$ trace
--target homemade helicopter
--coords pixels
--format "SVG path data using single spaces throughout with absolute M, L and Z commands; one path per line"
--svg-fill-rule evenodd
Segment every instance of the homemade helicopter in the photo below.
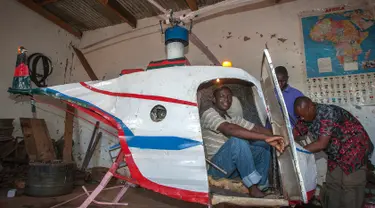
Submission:
M 221 203 L 230 203 L 240 205 L 269 207 L 282 206 L 299 203 L 307 203 L 314 193 L 316 186 L 316 169 L 313 155 L 294 142 L 286 108 L 276 77 L 270 54 L 266 48 L 263 53 L 261 82 L 240 68 L 216 66 L 191 66 L 184 56 L 184 49 L 189 43 L 189 35 L 190 31 L 184 25 L 186 21 L 190 22 L 194 15 L 186 15 L 175 19 L 170 11 L 164 23 L 170 25 L 164 32 L 167 51 L 167 59 L 150 63 L 146 70 L 124 71 L 123 75 L 115 79 L 67 84 L 43 88 L 31 88 L 27 65 L 23 61 L 26 56 L 26 49 L 20 48 L 12 87 L 8 91 L 14 94 L 50 96 L 63 101 L 72 106 L 117 129 L 121 149 L 115 161 L 98 186 L 87 198 L 80 207 L 88 207 L 92 202 L 104 205 L 125 205 L 118 202 L 132 183 L 173 198 L 210 206 Z M 283 154 L 276 153 L 273 155 L 274 163 L 271 176 L 276 193 L 270 198 L 255 198 L 211 193 L 207 174 L 205 154 L 201 132 L 199 110 L 209 98 L 205 96 L 196 96 L 200 93 L 211 92 L 210 88 L 218 79 L 223 83 L 235 84 L 247 90 L 251 94 L 255 112 L 263 124 L 266 116 L 271 120 L 274 134 L 283 135 L 288 146 Z M 113 201 L 109 203 L 95 201 L 96 196 L 105 188 L 112 176 L 127 181 Z M 118 165 L 125 160 L 130 172 L 130 178 L 117 173 Z M 148 0 L 158 8 L 164 9 L 154 1 Z M 255 2 L 253 1 L 234 1 L 228 2 Z M 280 99 L 278 103 L 276 93 Z

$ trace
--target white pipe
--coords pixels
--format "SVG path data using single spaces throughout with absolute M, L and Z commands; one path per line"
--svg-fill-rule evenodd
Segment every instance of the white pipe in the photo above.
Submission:
M 153 5 L 163 13 L 166 15 L 168 15 L 168 11 L 163 7 L 159 4 L 153 0 L 149 0 L 147 1 Z
M 189 13 L 187 15 L 183 16 L 180 17 L 180 20 L 186 23 L 190 21 L 190 19 L 198 20 L 198 19 L 212 14 L 221 12 L 235 8 L 247 5 L 251 3 L 256 3 L 264 1 L 265 0 L 227 0 L 214 4 L 210 5 Z
M 184 47 L 183 43 L 179 42 L 172 42 L 167 44 L 167 58 L 169 59 L 173 59 L 180 58 L 184 57 Z

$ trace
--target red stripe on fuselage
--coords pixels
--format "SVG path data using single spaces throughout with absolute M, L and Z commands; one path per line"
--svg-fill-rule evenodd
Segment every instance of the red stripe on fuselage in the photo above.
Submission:
M 193 102 L 176 99 L 167 97 L 150 95 L 146 95 L 130 93 L 112 92 L 104 90 L 103 90 L 90 86 L 87 84 L 83 82 L 80 82 L 81 85 L 86 88 L 92 91 L 103 94 L 112 96 L 125 97 L 141 99 L 149 100 L 153 100 L 157 101 L 173 103 L 191 106 L 197 106 L 197 103 L 193 103 Z

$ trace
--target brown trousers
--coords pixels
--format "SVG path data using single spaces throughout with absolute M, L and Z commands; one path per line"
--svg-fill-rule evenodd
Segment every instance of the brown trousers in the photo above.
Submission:
M 321 202 L 324 208 L 362 208 L 364 200 L 365 195 L 366 177 L 366 167 L 363 167 L 355 172 L 347 175 L 337 166 L 332 172 L 328 171 L 327 172 L 325 185 L 321 191 Z

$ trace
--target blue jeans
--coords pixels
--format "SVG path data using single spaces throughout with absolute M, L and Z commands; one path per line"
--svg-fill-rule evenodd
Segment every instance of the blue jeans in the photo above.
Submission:
M 270 145 L 264 141 L 259 140 L 255 140 L 253 141 L 248 141 L 251 145 L 261 147 L 268 151 L 270 151 Z
M 223 144 L 223 145 L 213 157 L 211 161 L 218 166 L 227 172 L 227 176 L 213 167 L 209 167 L 208 174 L 215 178 L 230 178 L 232 179 L 240 176 L 243 182 L 246 187 L 250 187 L 255 184 L 260 185 L 266 185 L 268 182 L 268 172 L 270 164 L 271 155 L 270 154 L 269 145 L 263 141 L 259 141 L 254 145 L 250 142 L 246 140 L 233 137 Z

